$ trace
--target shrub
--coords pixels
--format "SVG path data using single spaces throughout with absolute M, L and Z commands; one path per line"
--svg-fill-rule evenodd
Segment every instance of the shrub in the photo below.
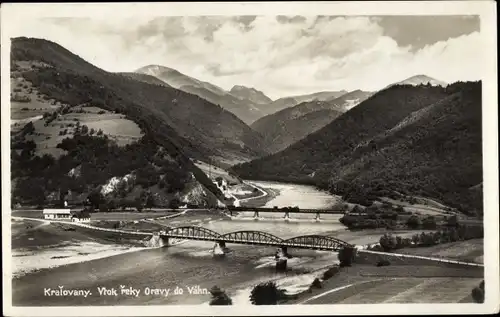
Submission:
M 312 283 L 311 286 L 311 288 L 318 288 L 318 289 L 322 288 L 322 284 L 320 280 L 317 278 L 315 278 Z
M 384 251 L 390 251 L 396 249 L 397 245 L 397 241 L 395 237 L 391 234 L 385 234 L 380 238 L 379 242 L 381 247 Z
M 416 229 L 420 227 L 421 226 L 421 222 L 419 217 L 415 215 L 413 215 L 409 217 L 406 224 L 407 224 L 408 227 L 412 229 Z
M 221 290 L 218 286 L 213 286 L 210 291 L 212 298 L 209 304 L 210 305 L 232 305 L 232 299 L 227 295 L 225 291 Z
M 278 288 L 274 281 L 270 281 L 272 282 L 267 282 L 261 283 L 254 287 L 251 292 L 250 296 L 250 300 L 253 305 L 275 305 L 282 299 L 286 298 L 286 290 Z
M 329 279 L 335 275 L 340 271 L 340 268 L 337 266 L 333 266 L 323 273 L 322 279 L 324 280 L 328 280 Z
M 472 290 L 471 294 L 473 298 L 473 300 L 477 303 L 483 303 L 484 301 L 484 289 L 483 289 L 480 287 L 476 287 Z

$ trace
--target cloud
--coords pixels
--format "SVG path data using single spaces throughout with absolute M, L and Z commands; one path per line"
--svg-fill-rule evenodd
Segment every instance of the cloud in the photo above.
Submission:
M 58 43 L 99 67 L 111 71 L 131 71 L 148 64 L 159 64 L 174 68 L 186 74 L 229 89 L 234 85 L 246 85 L 263 91 L 273 98 L 325 90 L 376 90 L 416 74 L 425 74 L 448 82 L 479 79 L 479 65 L 481 61 L 481 46 L 478 19 L 473 17 L 424 17 L 266 16 L 206 16 L 202 17 L 127 17 L 103 19 L 87 18 L 65 18 L 22 21 L 14 35 L 45 38 Z

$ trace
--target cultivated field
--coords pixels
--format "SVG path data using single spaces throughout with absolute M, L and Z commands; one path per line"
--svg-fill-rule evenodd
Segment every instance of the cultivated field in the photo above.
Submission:
M 465 241 L 460 241 L 442 244 L 429 247 L 411 248 L 406 248 L 395 251 L 399 253 L 416 255 L 434 257 L 441 257 L 461 261 L 483 263 L 484 245 L 484 239 L 472 239 Z
M 468 297 L 472 289 L 480 283 L 481 278 L 461 278 L 454 277 L 450 278 L 399 278 L 389 279 L 347 288 L 340 293 L 329 297 L 333 303 L 342 304 L 366 304 L 389 303 L 454 303 L 461 302 L 463 298 Z
M 57 157 L 63 154 L 64 151 L 56 147 L 62 140 L 73 135 L 77 124 L 83 125 L 87 126 L 90 133 L 95 134 L 100 130 L 110 138 L 116 141 L 118 145 L 125 145 L 137 140 L 142 136 L 140 129 L 134 122 L 126 119 L 124 115 L 114 113 L 95 107 L 73 107 L 68 114 L 61 115 L 47 125 L 44 119 L 34 121 L 35 132 L 31 135 L 27 135 L 25 139 L 35 141 L 37 145 L 37 153 L 41 155 L 47 153 Z
M 23 62 L 18 62 L 11 74 L 11 128 L 13 132 L 20 130 L 29 122 L 33 122 L 35 129 L 34 134 L 26 136 L 26 140 L 34 140 L 37 145 L 37 154 L 42 155 L 47 153 L 57 157 L 65 152 L 55 147 L 64 139 L 73 135 L 77 124 L 87 126 L 90 133 L 97 134 L 99 130 L 122 146 L 140 139 L 143 134 L 138 125 L 121 114 L 117 114 L 97 107 L 72 107 L 68 113 L 59 115 L 56 119 L 49 123 L 43 117 L 44 113 L 53 113 L 64 105 L 39 93 L 30 83 L 20 76 L 20 71 L 27 70 L 35 66 L 44 67 L 43 63 Z
M 296 302 L 306 304 L 368 304 L 391 303 L 447 303 L 472 302 L 470 295 L 472 289 L 480 283 L 483 274 L 481 270 L 462 267 L 453 268 L 436 266 L 424 266 L 418 265 L 379 267 L 372 265 L 360 265 L 356 264 L 351 267 L 343 268 L 339 274 L 324 282 L 322 289 L 314 289 L 310 292 L 303 293 Z

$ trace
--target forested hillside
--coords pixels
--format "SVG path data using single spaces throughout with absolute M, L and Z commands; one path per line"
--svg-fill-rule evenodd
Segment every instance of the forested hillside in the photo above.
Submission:
M 259 135 L 228 111 L 201 98 L 176 89 L 137 81 L 122 75 L 106 72 L 92 65 L 53 42 L 39 39 L 17 38 L 12 40 L 12 61 L 41 61 L 51 67 L 38 67 L 30 71 L 23 72 L 23 77 L 30 81 L 43 94 L 70 105 L 91 104 L 95 106 L 125 114 L 133 118 L 145 131 L 149 131 L 161 138 L 170 139 L 192 156 L 209 155 L 227 156 L 233 158 L 247 159 L 257 157 L 263 153 L 260 148 L 262 141 Z M 184 140 L 168 136 L 174 134 L 180 135 Z
M 169 193 L 179 192 L 191 180 L 190 173 L 207 188 L 219 195 L 218 190 L 206 176 L 188 158 L 204 159 L 211 156 L 242 161 L 261 154 L 259 135 L 231 113 L 196 96 L 162 85 L 151 84 L 122 75 L 106 72 L 92 65 L 55 43 L 40 39 L 16 38 L 12 40 L 11 63 L 11 76 L 17 76 L 29 85 L 29 92 L 60 106 L 54 106 L 54 112 L 42 116 L 46 126 L 63 115 L 72 112 L 74 107 L 90 107 L 123 114 L 138 125 L 145 135 L 140 141 L 128 146 L 119 146 L 100 131 L 99 135 L 85 126 L 71 126 L 67 138 L 57 146 L 66 153 L 58 159 L 47 154 L 41 157 L 34 154 L 38 143 L 29 140 L 24 136 L 40 134 L 31 123 L 12 137 L 12 171 L 14 196 L 24 201 L 31 199 L 40 203 L 44 195 L 32 195 L 33 191 L 45 194 L 45 199 L 57 189 L 65 194 L 69 190 L 81 193 L 88 193 L 100 186 L 111 177 L 122 177 L 133 172 L 136 177 L 136 185 L 148 188 L 154 185 Z M 78 177 L 73 174 L 75 170 L 80 171 Z M 60 133 L 67 134 L 68 128 Z
M 280 152 L 245 164 L 234 166 L 233 170 L 244 178 L 295 181 L 312 184 L 342 195 L 350 201 L 358 201 L 368 205 L 378 196 L 419 195 L 435 198 L 469 213 L 482 212 L 482 199 L 474 188 L 482 182 L 481 113 L 481 83 L 477 82 L 455 83 L 445 88 L 428 85 L 401 85 L 393 86 L 376 94 L 336 119 L 330 124 Z

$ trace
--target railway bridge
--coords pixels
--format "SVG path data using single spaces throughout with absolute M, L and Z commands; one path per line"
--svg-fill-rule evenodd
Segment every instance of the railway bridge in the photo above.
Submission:
M 236 212 L 254 212 L 253 217 L 259 217 L 261 213 L 283 213 L 285 219 L 289 219 L 291 213 L 313 214 L 315 215 L 315 219 L 319 220 L 322 214 L 339 215 L 343 215 L 348 211 L 337 209 L 301 209 L 297 207 L 272 208 L 256 207 L 228 207 L 226 212 L 232 216 Z

